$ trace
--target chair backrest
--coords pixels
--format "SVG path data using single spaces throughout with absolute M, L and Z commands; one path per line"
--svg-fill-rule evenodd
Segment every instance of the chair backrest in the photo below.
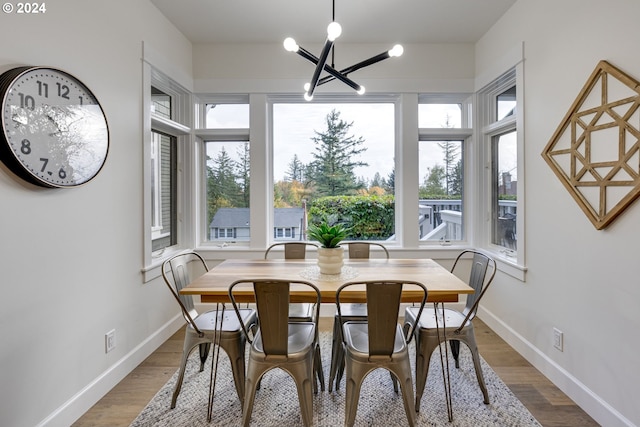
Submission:
M 386 258 L 389 259 L 389 253 L 387 249 L 383 244 L 372 242 L 346 242 L 345 244 L 348 246 L 349 258 L 356 259 L 366 259 L 370 258 L 370 250 L 371 246 L 376 246 L 381 247 L 384 251 Z
M 191 280 L 190 268 L 201 270 L 203 274 L 208 271 L 207 265 L 202 256 L 195 252 L 185 252 L 172 257 L 165 261 L 162 266 L 162 273 L 163 279 L 181 308 L 183 316 L 199 334 L 202 334 L 193 321 L 198 314 L 194 306 L 192 297 L 187 295 L 180 294 L 180 290 L 189 284 Z
M 237 313 L 244 333 L 248 341 L 253 342 L 238 312 L 239 307 L 235 297 L 235 287 L 241 284 L 252 284 L 259 321 L 259 332 L 262 340 L 264 352 L 268 356 L 286 356 L 288 352 L 288 344 L 289 338 L 288 333 L 290 298 L 292 284 L 296 287 L 303 286 L 310 287 L 315 294 L 314 302 L 315 306 L 312 321 L 316 323 L 320 314 L 321 295 L 319 289 L 311 283 L 304 281 L 289 282 L 284 280 L 261 279 L 253 280 L 239 280 L 231 284 L 229 288 L 229 296 L 232 304 Z M 319 330 L 316 326 L 316 340 Z
M 455 273 L 456 266 L 461 259 L 471 257 L 472 265 L 470 270 L 470 274 L 467 284 L 476 291 L 472 294 L 467 295 L 466 305 L 463 313 L 466 317 L 462 325 L 465 325 L 467 320 L 472 320 L 475 316 L 480 300 L 490 285 L 496 273 L 496 263 L 492 258 L 480 252 L 472 250 L 465 250 L 459 254 L 454 263 L 451 272 Z
M 344 289 L 350 287 L 365 286 L 367 303 L 367 312 L 376 314 L 367 317 L 369 341 L 369 356 L 391 356 L 394 350 L 396 330 L 398 322 L 399 310 L 403 290 L 405 286 L 417 287 L 422 293 L 422 299 L 416 319 L 419 319 L 427 299 L 427 289 L 421 282 L 408 282 L 389 280 L 383 281 L 357 281 L 345 283 L 336 290 L 336 302 L 339 324 L 343 324 L 342 318 L 340 297 Z M 415 326 L 415 322 L 407 335 L 408 342 L 411 340 Z
M 280 243 L 275 243 L 268 247 L 263 258 L 267 259 L 270 251 L 275 247 L 280 246 L 284 246 L 284 259 L 305 259 L 307 246 L 318 247 L 318 245 L 311 242 L 278 242 Z

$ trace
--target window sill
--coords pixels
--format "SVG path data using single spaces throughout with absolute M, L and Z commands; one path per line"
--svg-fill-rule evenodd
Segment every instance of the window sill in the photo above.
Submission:
M 515 257 L 508 256 L 502 252 L 490 252 L 496 262 L 497 267 L 498 271 L 500 271 L 522 282 L 526 282 L 526 277 L 527 267 L 523 265 L 518 264 Z

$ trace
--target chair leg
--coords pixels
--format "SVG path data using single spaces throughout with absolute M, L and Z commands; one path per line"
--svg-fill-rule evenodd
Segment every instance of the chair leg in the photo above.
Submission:
M 362 382 L 368 371 L 365 369 L 361 369 L 359 365 L 353 361 L 347 365 L 345 412 L 345 427 L 353 427 L 356 417 L 360 392 Z
M 341 330 L 338 319 L 334 318 L 333 332 L 332 337 L 332 352 L 330 369 L 329 382 L 329 392 L 332 392 L 334 382 L 340 363 L 340 359 L 344 357 L 342 350 L 342 345 Z M 336 384 L 336 390 L 338 390 L 338 384 Z
M 470 330 L 466 335 L 464 342 L 468 347 L 471 353 L 473 361 L 477 379 L 482 392 L 484 400 L 482 401 L 486 404 L 490 404 L 488 392 L 484 379 L 483 372 L 482 372 L 479 354 L 473 330 Z
M 345 367 L 345 354 L 344 343 L 340 342 L 340 355 L 337 362 L 336 373 L 335 386 L 335 390 L 338 391 L 342 379 L 344 375 Z
M 409 426 L 412 427 L 416 424 L 416 411 L 414 403 L 413 383 L 412 380 L 411 369 L 407 358 L 407 362 L 405 366 L 396 365 L 390 369 L 390 373 L 395 380 L 400 383 L 400 387 L 403 399 L 403 402 Z
M 458 340 L 449 340 L 451 351 L 455 362 L 455 366 L 458 370 L 460 368 L 459 361 L 459 357 L 460 341 Z
M 211 347 L 211 343 L 201 343 L 199 346 L 199 352 L 201 364 L 200 365 L 200 372 L 204 371 L 204 366 L 206 362 Z
M 171 402 L 170 407 L 172 409 L 174 409 L 176 405 L 178 395 L 179 395 L 183 381 L 186 368 L 187 361 L 190 354 L 193 348 L 197 345 L 197 341 L 194 342 L 194 340 L 189 334 L 188 329 L 185 333 L 185 339 L 183 345 L 183 352 L 181 360 L 179 372 Z
M 222 340 L 220 345 L 227 355 L 230 361 L 235 388 L 241 404 L 244 402 L 245 386 L 245 340 L 242 338 L 236 339 Z
M 420 402 L 425 389 L 428 376 L 430 362 L 431 356 L 434 351 L 439 345 L 437 337 L 424 336 L 418 339 L 419 329 L 417 332 L 415 345 L 416 349 L 416 356 L 415 360 L 416 368 L 416 398 L 415 409 L 417 413 L 420 409 Z
M 251 421 L 252 411 L 254 403 L 256 391 L 263 375 L 269 368 L 269 367 L 249 359 L 245 382 L 245 387 L 244 402 L 242 412 L 242 423 L 243 427 L 249 427 Z
M 316 376 L 319 383 L 320 383 L 320 387 L 321 391 L 325 392 L 325 381 L 321 357 L 320 346 L 318 342 L 315 347 L 313 362 L 314 372 L 314 393 L 317 393 L 317 385 L 315 384 Z
M 309 427 L 313 425 L 313 397 L 311 381 L 308 379 L 313 377 L 314 373 L 314 356 L 312 353 L 310 360 L 306 360 L 293 366 L 287 368 L 295 381 L 298 395 L 302 421 L 305 427 Z

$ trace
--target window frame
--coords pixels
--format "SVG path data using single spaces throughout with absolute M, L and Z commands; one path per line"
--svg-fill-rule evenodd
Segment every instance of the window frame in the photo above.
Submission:
M 471 205 L 471 201 L 468 193 L 472 190 L 470 185 L 470 172 L 473 167 L 471 159 L 471 146 L 473 139 L 473 93 L 440 94 L 421 93 L 418 97 L 418 104 L 461 104 L 461 128 L 418 128 L 418 154 L 420 142 L 461 141 L 462 148 L 461 153 L 463 164 L 463 193 L 461 202 L 463 207 L 462 216 L 462 236 L 461 240 L 443 241 L 419 241 L 419 247 L 446 246 L 452 245 L 461 246 L 468 245 L 470 240 L 470 212 L 477 212 Z M 422 177 L 418 176 L 418 187 Z M 415 194 L 419 200 L 419 193 Z
M 269 174 L 267 180 L 269 185 L 266 208 L 268 212 L 269 221 L 266 225 L 267 246 L 284 240 L 277 240 L 273 237 L 274 231 L 273 215 L 274 209 L 274 185 L 273 170 L 274 152 L 273 123 L 273 106 L 278 103 L 297 104 L 305 105 L 309 103 L 298 95 L 269 94 L 267 98 L 267 139 L 266 144 Z M 401 166 L 398 160 L 398 148 L 401 144 L 401 124 L 399 119 L 402 102 L 402 95 L 389 93 L 390 94 L 369 94 L 363 98 L 355 97 L 350 94 L 346 95 L 340 94 L 315 94 L 312 103 L 337 104 L 377 104 L 384 103 L 393 105 L 394 113 L 394 169 L 396 177 Z M 401 247 L 405 231 L 399 227 L 402 223 L 398 207 L 401 206 L 397 190 L 394 195 L 395 205 L 395 214 L 394 225 L 396 232 L 395 241 L 384 241 L 385 247 Z
M 521 61 L 477 92 L 479 115 L 479 136 L 481 152 L 481 164 L 488 166 L 479 170 L 478 180 L 483 187 L 478 189 L 482 197 L 479 204 L 484 214 L 477 225 L 478 246 L 492 254 L 498 263 L 500 269 L 512 276 L 524 281 L 526 269 L 525 264 L 525 196 L 524 191 L 525 187 L 524 112 L 524 102 L 523 65 Z M 502 246 L 492 243 L 493 227 L 492 218 L 495 199 L 493 186 L 495 182 L 493 163 L 493 145 L 496 138 L 512 131 L 516 131 L 517 167 L 518 174 L 517 185 L 517 204 L 516 229 L 517 239 L 515 252 Z M 512 86 L 516 86 L 516 113 L 497 121 L 497 97 Z
M 142 270 L 146 281 L 151 280 L 157 276 L 157 269 L 166 258 L 189 246 L 192 242 L 191 233 L 192 227 L 190 221 L 184 219 L 191 217 L 191 211 L 188 203 L 190 187 L 184 171 L 186 164 L 191 156 L 192 147 L 189 143 L 191 131 L 190 124 L 192 120 L 193 102 L 190 91 L 186 89 L 146 61 L 143 64 L 143 86 L 144 90 L 142 98 L 143 104 L 143 165 L 142 172 L 144 208 L 143 230 L 144 238 L 144 266 Z M 173 208 L 175 240 L 174 245 L 153 251 L 153 228 L 151 191 L 152 133 L 154 131 L 175 138 L 175 153 L 176 167 Z M 152 105 L 152 87 L 159 89 L 171 98 L 172 120 L 153 112 Z
M 253 246 L 254 235 L 253 230 L 255 222 L 252 216 L 250 220 L 251 227 L 250 231 L 251 235 L 249 242 L 241 241 L 232 243 L 209 240 L 209 227 L 207 209 L 206 142 L 249 142 L 250 160 L 257 149 L 252 142 L 251 138 L 252 120 L 252 110 L 251 96 L 247 94 L 221 94 L 219 95 L 198 95 L 195 99 L 195 121 L 197 126 L 194 130 L 197 154 L 195 162 L 194 177 L 197 187 L 198 200 L 196 207 L 198 214 L 196 237 L 196 244 L 200 247 L 207 249 L 235 247 L 244 247 Z M 250 128 L 206 128 L 206 105 L 211 103 L 218 104 L 249 104 L 250 112 Z M 251 162 L 250 171 L 250 185 L 253 189 L 254 181 L 254 169 L 253 162 Z M 254 215 L 251 208 L 254 204 L 254 197 L 251 193 L 249 205 L 250 216 Z

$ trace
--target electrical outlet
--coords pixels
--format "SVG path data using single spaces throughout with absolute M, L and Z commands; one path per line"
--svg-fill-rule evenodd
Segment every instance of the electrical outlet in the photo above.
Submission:
M 554 347 L 560 351 L 563 351 L 563 332 L 556 328 L 553 328 L 553 343 Z
M 113 329 L 105 334 L 105 352 L 107 353 L 114 349 L 116 345 L 116 340 L 115 329 Z

